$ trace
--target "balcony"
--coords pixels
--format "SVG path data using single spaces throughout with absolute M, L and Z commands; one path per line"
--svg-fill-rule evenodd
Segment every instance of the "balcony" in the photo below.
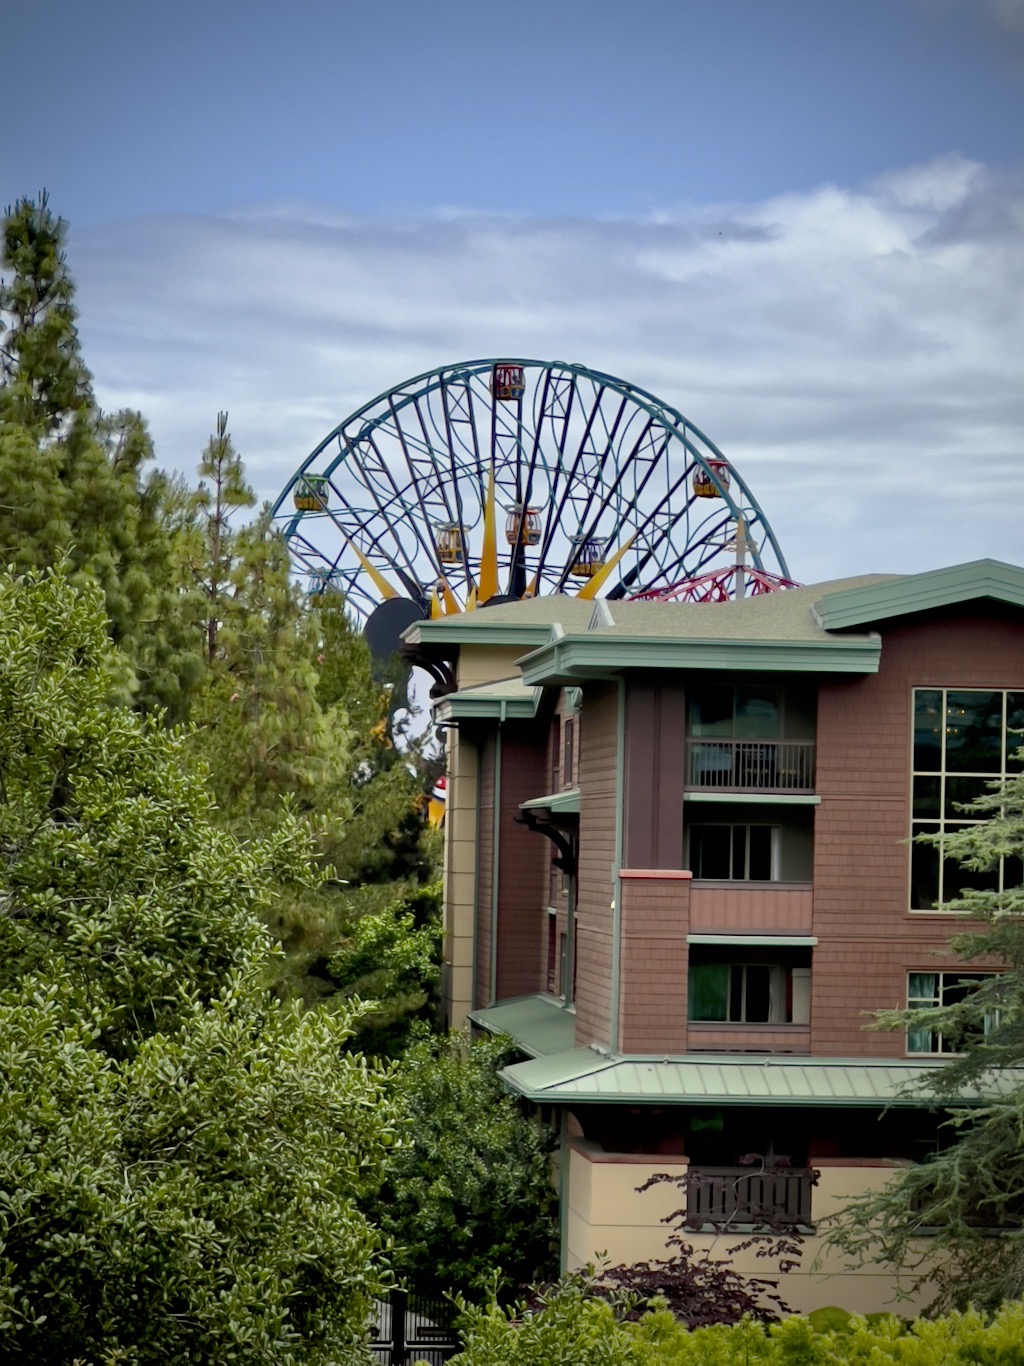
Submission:
M 811 1193 L 815 1175 L 808 1169 L 752 1170 L 748 1167 L 703 1167 L 690 1169 L 687 1184 L 686 1226 L 693 1231 L 710 1224 L 717 1229 L 723 1226 L 747 1227 L 751 1225 L 786 1226 L 811 1225 Z
M 687 788 L 698 791 L 789 793 L 812 793 L 815 781 L 815 741 L 760 741 L 729 739 L 687 740 Z

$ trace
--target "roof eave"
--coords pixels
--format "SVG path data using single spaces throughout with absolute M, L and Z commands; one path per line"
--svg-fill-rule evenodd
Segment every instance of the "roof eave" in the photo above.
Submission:
M 550 641 L 517 661 L 526 685 L 566 685 L 597 677 L 608 677 L 629 669 L 719 669 L 788 672 L 868 674 L 878 672 L 881 643 L 880 637 L 875 635 L 806 641 L 731 639 L 694 639 L 602 637 L 569 635 Z
M 1024 608 L 1024 569 L 999 561 L 984 559 L 951 567 L 903 577 L 863 587 L 826 594 L 814 604 L 814 615 L 823 629 L 835 631 L 986 598 Z

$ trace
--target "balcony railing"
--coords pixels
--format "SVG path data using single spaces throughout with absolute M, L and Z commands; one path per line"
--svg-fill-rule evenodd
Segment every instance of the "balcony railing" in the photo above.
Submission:
M 687 1181 L 686 1225 L 692 1229 L 703 1226 L 794 1225 L 811 1223 L 811 1196 L 814 1174 L 808 1169 L 786 1169 L 767 1171 L 753 1171 L 749 1168 L 702 1167 L 691 1168 Z
M 701 740 L 688 740 L 688 784 L 690 788 L 729 791 L 762 791 L 786 793 L 813 792 L 815 779 L 815 742 L 809 741 Z

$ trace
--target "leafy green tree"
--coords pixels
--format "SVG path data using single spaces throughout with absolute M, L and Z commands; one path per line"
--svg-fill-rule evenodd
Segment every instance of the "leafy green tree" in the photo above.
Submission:
M 1018 875 L 1006 877 L 1004 891 L 968 890 L 947 908 L 978 922 L 951 939 L 951 948 L 967 964 L 1003 964 L 1003 971 L 983 975 L 957 1004 L 884 1013 L 878 1020 L 878 1028 L 935 1030 L 953 1052 L 947 1063 L 914 1088 L 921 1099 L 947 1111 L 939 1149 L 929 1162 L 907 1167 L 881 1191 L 850 1204 L 831 1236 L 834 1243 L 857 1258 L 882 1259 L 903 1271 L 908 1286 L 928 1282 L 936 1289 L 936 1307 L 976 1304 L 990 1308 L 1024 1293 L 1024 1146 L 1020 1141 L 1024 1118 L 1024 890 L 1019 873 L 1024 852 L 1024 776 L 1018 775 L 963 809 L 979 821 L 945 837 L 945 853 L 973 873 L 991 875 L 1001 861 Z M 956 1104 L 963 1097 L 981 1096 L 987 1103 L 966 1106 Z
M 384 1079 L 344 1048 L 354 1021 L 344 1010 L 300 1013 L 269 996 L 264 987 L 273 949 L 260 915 L 279 886 L 308 887 L 314 881 L 308 832 L 286 815 L 267 838 L 241 842 L 224 829 L 181 736 L 110 703 L 110 650 L 98 587 L 74 588 L 61 568 L 0 579 L 0 1054 L 0 1328 L 6 1358 L 32 1364 L 118 1358 L 127 1363 L 225 1362 L 304 1363 L 358 1362 L 372 1295 L 379 1285 L 378 1237 L 358 1208 L 379 1184 L 395 1125 Z
M 470 1046 L 465 1036 L 456 1035 L 414 1043 L 394 1073 L 395 1098 L 405 1126 L 405 1141 L 395 1151 L 381 1193 L 367 1208 L 375 1222 L 395 1241 L 395 1272 L 408 1286 L 428 1293 L 483 1285 L 497 1267 L 514 1286 L 544 1277 L 551 1269 L 556 1228 L 551 1159 L 554 1137 L 547 1127 L 527 1116 L 503 1087 L 496 1070 L 510 1056 L 506 1040 L 485 1040 Z
M 350 1046 L 371 1057 L 402 1057 L 413 1038 L 433 1029 L 438 1016 L 442 930 L 440 884 L 418 887 L 388 884 L 362 888 L 341 898 L 346 908 L 341 923 L 341 945 L 335 947 L 326 967 L 332 991 L 340 1001 L 360 1000 L 368 1007 L 359 1022 Z

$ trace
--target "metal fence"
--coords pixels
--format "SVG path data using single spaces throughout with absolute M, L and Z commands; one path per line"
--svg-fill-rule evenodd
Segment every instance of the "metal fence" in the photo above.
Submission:
M 688 741 L 688 784 L 691 788 L 748 791 L 813 792 L 815 777 L 815 743 L 811 741 L 758 741 L 722 739 Z
M 377 1318 L 370 1346 L 377 1361 L 383 1366 L 409 1366 L 415 1362 L 425 1362 L 432 1366 L 442 1366 L 460 1349 L 454 1328 L 454 1308 L 448 1300 L 431 1298 L 396 1289 L 387 1300 L 376 1302 Z

